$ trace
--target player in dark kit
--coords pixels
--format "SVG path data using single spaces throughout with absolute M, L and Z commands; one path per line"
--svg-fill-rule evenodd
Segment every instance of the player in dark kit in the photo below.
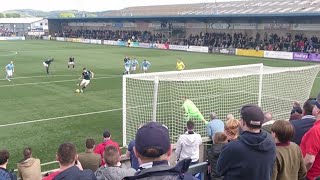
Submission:
M 51 59 L 49 59 L 43 62 L 43 65 L 46 69 L 47 74 L 49 74 L 49 68 L 51 64 L 54 60 L 52 57 Z
M 70 57 L 68 63 L 68 68 L 69 70 L 71 65 L 72 66 L 74 70 L 75 66 L 75 58 L 74 57 Z
M 94 76 L 94 73 L 93 72 L 88 70 L 85 68 L 83 68 L 83 71 L 81 77 L 78 79 L 82 79 L 81 83 L 77 85 L 80 86 L 81 89 L 80 92 L 83 93 L 84 89 L 87 87 L 90 82 L 91 78 L 95 77 Z

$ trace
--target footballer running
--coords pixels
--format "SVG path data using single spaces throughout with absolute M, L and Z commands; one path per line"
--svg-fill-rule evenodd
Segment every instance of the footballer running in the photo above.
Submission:
M 47 74 L 49 74 L 49 68 L 51 64 L 54 60 L 52 57 L 51 59 L 47 59 L 47 60 L 43 62 L 43 65 L 46 69 Z
M 74 57 L 70 57 L 68 63 L 68 69 L 70 69 L 71 65 L 74 70 L 75 66 L 75 58 Z
M 13 61 L 9 61 L 11 62 L 5 66 L 6 74 L 7 72 L 6 79 L 9 81 L 11 81 L 10 77 L 11 78 L 12 78 L 14 71 L 14 66 Z
M 94 78 L 94 74 L 93 72 L 88 70 L 85 68 L 83 68 L 83 71 L 81 77 L 78 79 L 82 79 L 81 83 L 76 85 L 80 86 L 81 89 L 80 90 L 81 93 L 83 93 L 85 88 L 89 85 L 91 79 Z

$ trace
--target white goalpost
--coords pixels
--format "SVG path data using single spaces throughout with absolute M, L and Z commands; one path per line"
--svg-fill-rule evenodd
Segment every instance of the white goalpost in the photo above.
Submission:
M 165 125 L 169 128 L 172 143 L 175 143 L 179 135 L 183 134 L 186 123 L 184 119 L 184 111 L 182 107 L 183 102 L 182 97 L 186 97 L 194 102 L 199 109 L 206 120 L 210 120 L 209 117 L 210 112 L 216 112 L 220 119 L 225 120 L 226 115 L 231 113 L 238 119 L 240 107 L 246 104 L 257 104 L 265 111 L 269 111 L 273 113 L 275 119 L 288 119 L 293 101 L 298 101 L 302 102 L 309 98 L 313 83 L 320 69 L 320 65 L 297 67 L 269 67 L 262 64 L 245 65 L 181 71 L 160 72 L 156 73 L 123 75 L 123 146 L 127 145 L 130 141 L 135 138 L 135 133 L 140 125 L 151 121 L 156 121 Z M 196 127 L 195 131 L 203 136 L 207 136 L 205 124 L 201 121 L 196 119 L 190 119 L 195 121 Z

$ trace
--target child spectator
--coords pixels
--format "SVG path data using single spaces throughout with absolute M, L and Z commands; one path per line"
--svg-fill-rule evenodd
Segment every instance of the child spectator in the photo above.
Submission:
M 226 134 L 222 132 L 217 132 L 212 138 L 212 139 L 214 143 L 211 148 L 207 150 L 207 153 L 208 161 L 210 165 L 208 169 L 210 173 L 211 180 L 222 180 L 223 178 L 223 177 L 218 175 L 216 171 L 216 164 L 222 149 L 225 144 L 228 143 Z
M 304 163 L 301 151 L 298 145 L 289 141 L 293 138 L 294 132 L 294 128 L 290 122 L 283 120 L 278 120 L 272 125 L 271 129 L 272 135 L 275 141 L 276 145 L 276 160 L 274 164 L 272 180 L 293 179 L 304 179 L 306 175 L 307 171 Z
M 235 119 L 232 119 L 228 120 L 225 124 L 225 132 L 228 138 L 227 140 L 230 142 L 231 141 L 237 140 L 237 139 L 239 135 L 240 121 Z

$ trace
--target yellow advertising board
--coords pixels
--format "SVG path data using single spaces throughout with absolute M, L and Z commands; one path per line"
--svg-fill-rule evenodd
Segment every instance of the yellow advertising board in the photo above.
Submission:
M 264 57 L 264 51 L 260 50 L 249 50 L 241 49 L 237 49 L 236 51 L 236 55 L 240 56 L 244 56 L 257 57 Z

